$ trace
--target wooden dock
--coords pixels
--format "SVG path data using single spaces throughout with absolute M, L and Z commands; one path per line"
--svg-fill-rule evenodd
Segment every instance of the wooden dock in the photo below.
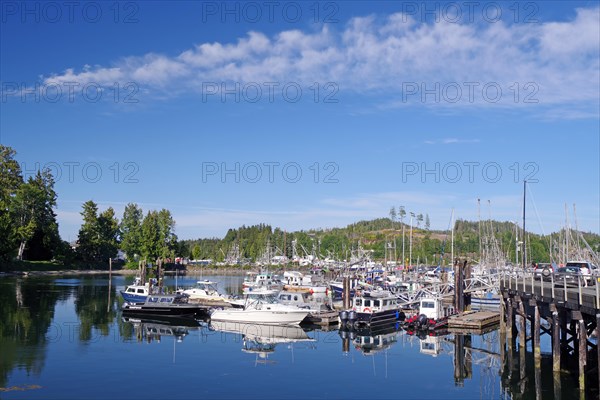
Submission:
M 483 331 L 500 323 L 500 312 L 484 311 L 471 311 L 469 312 L 465 312 L 455 316 L 451 316 L 448 320 L 448 329 L 454 331 L 465 331 L 472 332 Z

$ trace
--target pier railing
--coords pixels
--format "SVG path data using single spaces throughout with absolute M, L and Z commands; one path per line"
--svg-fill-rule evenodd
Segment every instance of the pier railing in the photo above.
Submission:
M 567 280 L 566 276 L 558 277 L 551 273 L 546 277 L 541 276 L 538 280 L 533 272 L 526 271 L 504 273 L 501 279 L 501 289 L 507 289 L 519 293 L 532 296 L 549 303 L 567 303 L 574 306 L 583 307 L 600 310 L 600 282 L 598 282 L 598 276 L 594 275 L 589 276 L 593 279 L 593 284 L 589 285 L 584 282 L 583 279 L 577 279 L 577 283 L 572 282 Z

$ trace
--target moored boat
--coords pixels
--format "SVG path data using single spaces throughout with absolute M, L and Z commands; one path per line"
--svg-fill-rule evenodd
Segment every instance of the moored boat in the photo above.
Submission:
M 141 277 L 136 277 L 133 284 L 127 286 L 125 290 L 120 292 L 121 295 L 126 302 L 136 303 L 140 303 L 145 302 L 147 297 L 151 290 L 151 285 L 156 283 L 155 279 L 150 280 L 150 281 L 143 284 Z
M 229 306 L 230 297 L 225 296 L 218 292 L 217 287 L 217 283 L 207 280 L 197 281 L 193 288 L 177 291 L 189 296 L 190 300 L 204 304 L 218 306 Z
M 436 330 L 447 327 L 448 323 L 448 317 L 454 313 L 452 309 L 444 306 L 441 298 L 425 297 L 419 301 L 419 312 L 416 314 L 406 319 L 404 325 L 407 330 Z
M 381 290 L 365 292 L 355 297 L 353 301 L 353 306 L 351 309 L 342 311 L 339 314 L 340 319 L 343 323 L 350 324 L 355 326 L 364 325 L 368 326 L 387 323 L 395 321 L 402 321 L 406 318 L 404 312 L 399 308 L 396 296 L 389 291 Z
M 144 303 L 131 303 L 127 302 L 123 304 L 122 308 L 123 314 L 136 315 L 152 315 L 184 317 L 183 316 L 191 317 L 202 314 L 207 311 L 207 307 L 195 304 L 188 303 L 189 296 L 181 294 L 149 294 Z
M 222 309 L 216 309 L 211 314 L 211 320 L 272 325 L 298 325 L 308 314 L 310 311 L 296 307 L 284 305 L 276 301 L 276 291 L 268 290 L 262 290 L 246 291 L 244 305 L 240 308 Z

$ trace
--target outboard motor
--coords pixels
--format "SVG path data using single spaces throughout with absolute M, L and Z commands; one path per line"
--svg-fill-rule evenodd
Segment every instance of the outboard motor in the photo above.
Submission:
M 420 314 L 416 322 L 416 325 L 423 329 L 424 327 L 425 329 L 428 325 L 428 317 L 424 314 Z
M 348 320 L 348 311 L 341 311 L 339 315 L 340 315 L 340 320 L 343 321 L 344 321 Z
M 353 321 L 357 319 L 357 312 L 354 310 L 350 310 L 348 314 L 348 319 L 351 321 Z

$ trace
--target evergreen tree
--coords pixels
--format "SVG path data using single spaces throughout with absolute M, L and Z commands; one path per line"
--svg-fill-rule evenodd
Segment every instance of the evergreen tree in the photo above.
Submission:
M 160 228 L 158 218 L 158 213 L 153 210 L 148 212 L 142 223 L 142 238 L 141 243 L 142 255 L 150 262 L 154 260 L 160 256 L 161 251 Z
M 117 254 L 119 242 L 118 243 L 119 233 L 119 223 L 113 208 L 110 207 L 100 214 L 97 220 L 97 228 L 99 240 L 98 261 L 106 261 L 110 258 L 114 258 Z
M 83 218 L 83 223 L 79 231 L 77 252 L 80 257 L 86 262 L 97 261 L 100 256 L 100 236 L 98 222 L 98 209 L 97 205 L 94 201 L 90 200 L 83 204 L 81 214 Z
M 121 240 L 121 249 L 125 252 L 128 259 L 133 260 L 135 255 L 141 255 L 142 251 L 142 232 L 143 210 L 134 203 L 130 203 L 125 208 L 120 226 Z
M 160 249 L 159 256 L 165 258 L 174 258 L 177 247 L 177 237 L 174 232 L 175 228 L 175 222 L 169 210 L 163 209 L 159 211 L 157 216 L 158 220 L 160 244 Z
M 429 230 L 431 225 L 430 222 L 430 218 L 428 214 L 426 214 L 425 221 L 425 229 L 428 230 Z
M 13 218 L 14 198 L 18 189 L 23 182 L 20 166 L 14 158 L 16 152 L 11 148 L 0 144 L 0 262 L 5 262 L 10 260 L 13 256 L 18 246 L 18 241 L 16 225 Z
M 397 215 L 395 207 L 392 206 L 389 212 L 390 219 L 392 223 L 392 228 L 394 227 L 394 223 L 396 219 Z
M 404 206 L 400 206 L 399 209 L 398 214 L 402 224 L 404 223 L 404 219 L 406 215 L 406 211 Z

